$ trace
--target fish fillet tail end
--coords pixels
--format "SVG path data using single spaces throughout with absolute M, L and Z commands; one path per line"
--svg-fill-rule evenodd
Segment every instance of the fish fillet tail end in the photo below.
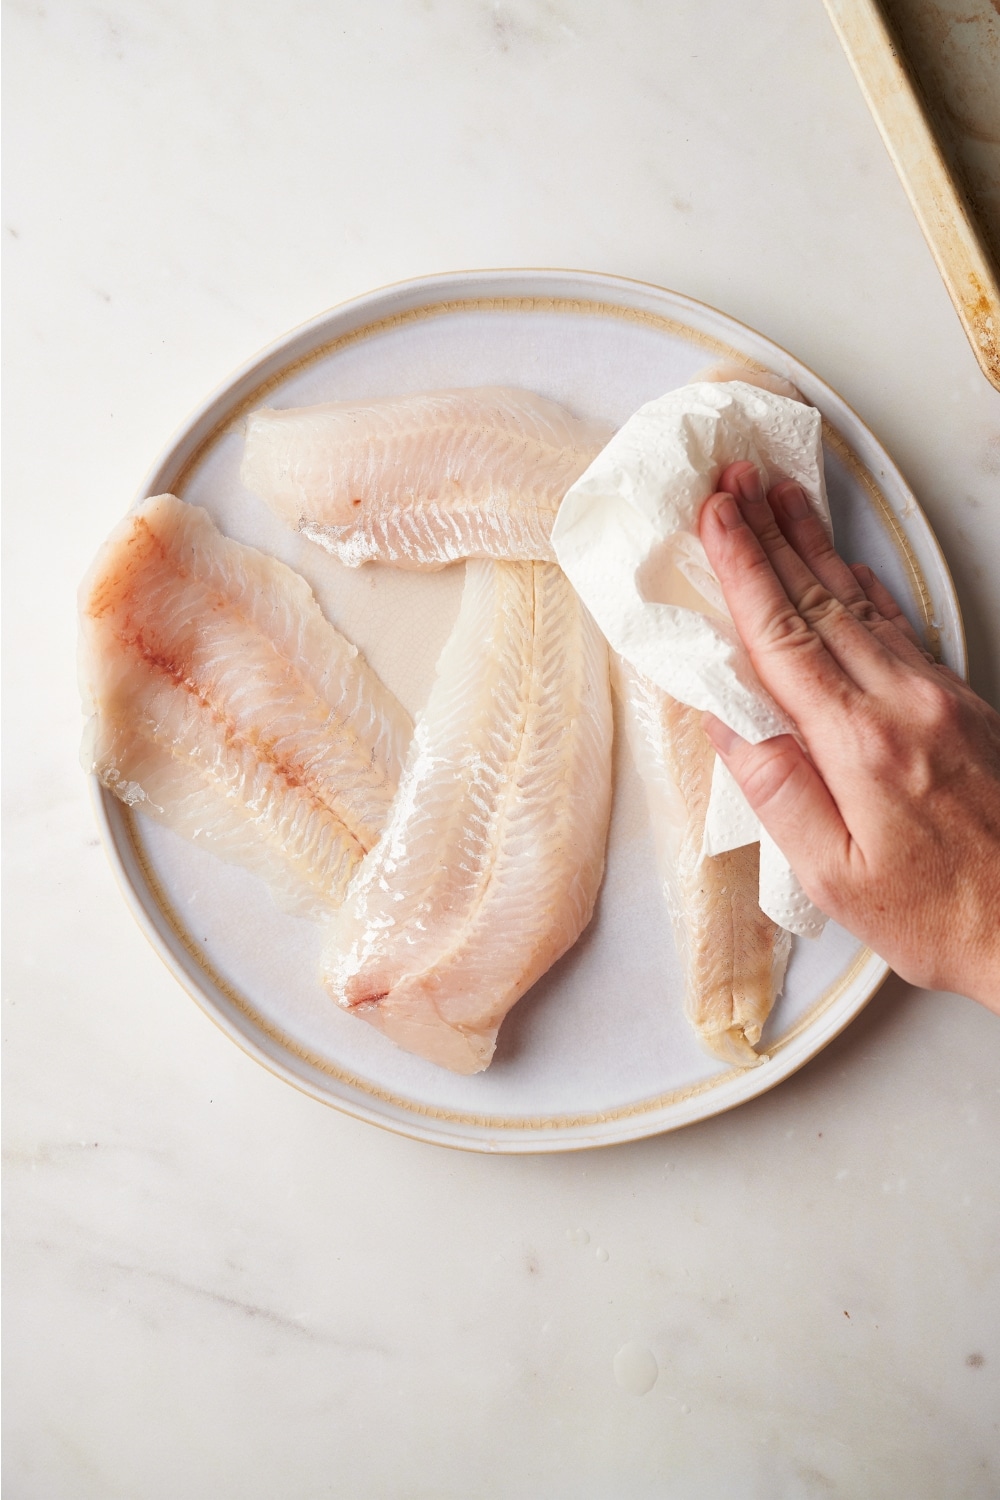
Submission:
M 740 1067 L 756 1066 L 768 1059 L 766 1054 L 758 1053 L 752 1044 L 744 1026 L 734 1025 L 722 1031 L 713 1031 L 699 1030 L 699 1038 L 706 1049 L 719 1060 Z

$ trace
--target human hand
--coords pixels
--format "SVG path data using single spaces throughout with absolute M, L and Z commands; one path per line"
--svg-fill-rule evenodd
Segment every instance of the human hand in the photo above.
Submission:
M 802 744 L 789 734 L 752 746 L 711 715 L 704 716 L 706 731 L 752 807 L 818 907 L 872 947 L 911 983 L 965 993 L 1000 1012 L 1000 716 L 951 671 L 934 663 L 892 597 L 865 566 L 849 566 L 839 557 L 797 483 L 784 481 L 765 497 L 755 466 L 742 462 L 728 466 L 702 512 L 699 532 L 735 623 L 762 683 L 797 724 Z

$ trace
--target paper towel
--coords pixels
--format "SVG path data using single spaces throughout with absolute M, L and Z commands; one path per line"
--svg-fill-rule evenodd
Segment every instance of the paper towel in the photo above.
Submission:
M 815 408 L 743 381 L 697 382 L 673 391 L 641 408 L 617 433 L 563 499 L 552 534 L 556 556 L 613 648 L 676 699 L 712 713 L 753 744 L 795 728 L 763 687 L 736 632 L 697 533 L 698 516 L 726 464 L 747 458 L 756 464 L 766 488 L 783 478 L 796 479 L 829 530 L 830 524 L 823 471 L 820 414 Z M 760 906 L 775 922 L 796 934 L 817 935 L 827 920 L 806 896 L 783 855 L 766 835 L 726 767 L 717 759 L 705 831 L 705 852 L 712 854 L 761 840 Z

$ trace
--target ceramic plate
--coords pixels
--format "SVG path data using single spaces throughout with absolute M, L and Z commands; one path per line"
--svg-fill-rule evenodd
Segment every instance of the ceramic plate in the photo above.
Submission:
M 763 1035 L 769 1059 L 751 1070 L 726 1069 L 701 1052 L 680 1012 L 681 977 L 658 887 L 643 790 L 619 735 L 606 876 L 594 920 L 575 947 L 523 998 L 503 1025 L 494 1062 L 482 1076 L 459 1078 L 407 1054 L 329 1002 L 317 979 L 321 932 L 313 923 L 283 914 L 260 882 L 136 814 L 94 785 L 105 838 L 133 910 L 163 959 L 214 1020 L 255 1058 L 307 1092 L 360 1118 L 424 1140 L 484 1151 L 527 1152 L 583 1148 L 643 1137 L 719 1113 L 772 1087 L 812 1057 L 855 1016 L 885 977 L 886 965 L 833 923 L 818 941 L 795 940 L 785 988 Z M 692 378 L 701 367 L 722 357 L 774 370 L 794 381 L 823 413 L 829 498 L 841 551 L 872 564 L 946 662 L 963 673 L 966 659 L 958 607 L 945 562 L 921 511 L 883 449 L 836 393 L 784 351 L 726 316 L 677 293 L 584 272 L 469 272 L 411 282 L 358 299 L 285 336 L 236 375 L 192 417 L 151 472 L 142 494 L 170 491 L 206 508 L 227 534 L 276 555 L 306 576 L 329 617 L 356 645 L 412 713 L 427 697 L 437 655 L 458 609 L 463 565 L 423 576 L 372 565 L 352 572 L 283 527 L 238 481 L 245 414 L 257 405 L 285 406 L 475 384 L 516 384 L 555 398 L 576 412 L 622 423 L 640 404 Z

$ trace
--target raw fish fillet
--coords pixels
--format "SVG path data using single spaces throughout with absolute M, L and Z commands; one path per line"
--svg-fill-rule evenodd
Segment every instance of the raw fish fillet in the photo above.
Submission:
M 554 402 L 520 389 L 480 387 L 282 410 L 261 409 L 249 417 L 241 479 L 283 520 L 351 566 L 373 559 L 409 568 L 435 568 L 465 557 L 555 561 L 549 538 L 556 513 L 565 493 L 609 439 L 613 430 L 602 423 L 577 419 Z
M 335 1000 L 383 1031 L 399 1046 L 459 1073 L 478 1073 L 490 1063 L 500 1022 L 514 1003 L 573 944 L 591 917 L 603 871 L 611 792 L 611 723 L 608 655 L 605 641 L 560 569 L 550 564 L 512 564 L 470 561 L 460 613 L 439 661 L 435 685 L 417 726 L 390 819 L 380 842 L 364 862 L 331 926 L 323 976 Z
M 663 888 L 686 978 L 685 1010 L 704 1047 L 721 1060 L 743 1066 L 761 1061 L 755 1047 L 782 983 L 792 940 L 761 911 L 757 901 L 759 846 L 754 843 L 717 856 L 702 856 L 702 843 L 715 753 L 701 726 L 701 713 L 673 699 L 623 659 L 615 657 L 616 686 L 624 705 L 629 742 L 646 788 Z
M 788 380 L 770 371 L 749 368 L 731 361 L 724 361 L 708 366 L 691 377 L 691 383 L 703 382 L 721 383 L 740 381 L 805 404 L 809 404 L 800 390 Z
M 165 494 L 142 502 L 106 542 L 81 589 L 81 681 L 90 721 L 84 739 L 83 761 L 113 793 L 220 855 L 265 877 L 284 906 L 298 914 L 320 916 L 342 898 L 351 874 L 381 834 L 394 794 L 412 728 L 408 716 L 351 645 L 326 621 L 305 581 L 280 562 L 222 536 L 205 511 Z

